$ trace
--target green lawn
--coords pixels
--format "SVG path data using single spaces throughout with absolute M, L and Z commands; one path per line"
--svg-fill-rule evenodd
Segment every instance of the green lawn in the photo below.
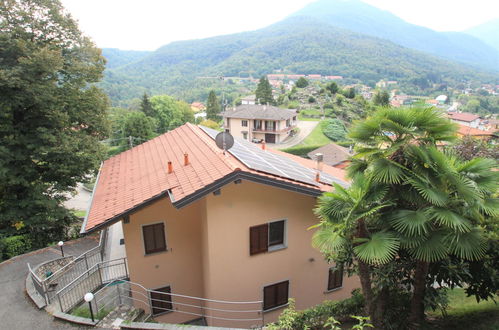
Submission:
M 329 138 L 324 135 L 322 131 L 321 124 L 319 123 L 314 129 L 301 143 L 294 147 L 315 146 L 322 146 L 331 142 L 332 142 Z
M 463 289 L 449 290 L 449 307 L 447 311 L 448 316 L 442 316 L 440 312 L 433 312 L 429 313 L 429 325 L 424 329 L 458 329 L 481 330 L 486 330 L 499 329 L 499 304 L 497 305 L 491 300 L 478 303 L 474 297 L 467 297 Z M 499 297 L 495 297 L 497 301 Z
M 86 211 L 82 210 L 72 210 L 72 213 L 76 216 L 80 218 L 85 217 L 86 215 Z

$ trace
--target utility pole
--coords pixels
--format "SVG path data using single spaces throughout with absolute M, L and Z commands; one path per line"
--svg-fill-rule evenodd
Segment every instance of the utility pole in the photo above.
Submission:
M 133 148 L 133 137 L 131 136 L 129 136 L 129 144 L 130 148 Z

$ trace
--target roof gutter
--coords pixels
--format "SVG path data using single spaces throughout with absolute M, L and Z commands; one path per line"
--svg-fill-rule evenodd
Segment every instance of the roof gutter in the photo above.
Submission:
M 91 200 L 89 205 L 81 228 L 80 233 L 81 234 L 85 233 L 85 228 L 87 224 L 89 215 L 93 204 L 95 191 L 98 184 L 101 172 L 103 166 L 103 162 L 101 162 L 96 180 L 94 184 L 94 186 L 92 190 Z

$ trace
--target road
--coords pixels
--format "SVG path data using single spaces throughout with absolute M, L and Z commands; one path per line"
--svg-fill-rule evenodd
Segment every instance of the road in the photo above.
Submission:
M 298 134 L 285 140 L 284 143 L 278 144 L 268 144 L 269 147 L 276 149 L 283 149 L 291 147 L 296 145 L 302 142 L 313 130 L 317 125 L 320 121 L 298 121 L 296 126 L 300 129 Z

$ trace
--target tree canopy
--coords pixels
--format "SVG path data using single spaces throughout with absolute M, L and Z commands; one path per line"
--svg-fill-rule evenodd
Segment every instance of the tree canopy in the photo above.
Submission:
M 272 88 L 267 77 L 263 75 L 260 79 L 255 92 L 256 99 L 259 104 L 267 104 L 274 105 L 275 103 L 272 92 Z
M 105 62 L 100 52 L 88 38 L 82 35 L 75 21 L 63 9 L 58 0 L 35 0 L 29 1 L 7 0 L 0 3 L 0 95 L 0 154 L 0 234 L 28 233 L 33 240 L 36 247 L 61 238 L 62 227 L 67 223 L 70 216 L 62 204 L 67 193 L 96 169 L 101 159 L 102 149 L 99 140 L 105 138 L 108 133 L 106 118 L 107 96 L 93 84 L 101 80 Z
M 212 120 L 216 122 L 220 121 L 221 117 L 220 118 L 221 106 L 216 96 L 215 92 L 212 89 L 209 93 L 207 103 L 207 107 L 206 111 L 207 119 Z

